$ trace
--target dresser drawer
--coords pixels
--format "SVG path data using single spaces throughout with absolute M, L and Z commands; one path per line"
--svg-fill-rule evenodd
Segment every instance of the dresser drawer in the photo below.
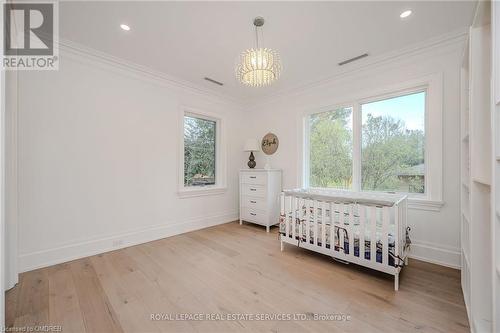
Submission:
M 266 210 L 267 208 L 267 203 L 265 199 L 256 197 L 242 196 L 241 201 L 241 207 L 244 207 L 253 209 Z
M 254 197 L 265 198 L 266 196 L 266 187 L 259 185 L 245 184 L 241 184 L 242 197 L 243 196 L 250 196 Z
M 256 184 L 263 185 L 267 184 L 267 174 L 262 172 L 242 172 L 241 177 L 241 183 L 246 184 Z
M 268 219 L 268 215 L 266 211 L 244 207 L 243 207 L 241 212 L 241 216 L 243 220 L 254 222 L 261 224 L 267 225 Z

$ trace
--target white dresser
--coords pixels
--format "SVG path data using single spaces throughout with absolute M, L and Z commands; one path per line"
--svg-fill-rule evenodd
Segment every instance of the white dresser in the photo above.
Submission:
M 240 172 L 240 224 L 244 221 L 250 222 L 265 226 L 268 233 L 271 226 L 279 223 L 279 214 L 280 212 L 279 199 L 282 188 L 281 182 L 282 176 L 281 170 L 271 169 L 272 170 L 260 169 L 242 169 Z

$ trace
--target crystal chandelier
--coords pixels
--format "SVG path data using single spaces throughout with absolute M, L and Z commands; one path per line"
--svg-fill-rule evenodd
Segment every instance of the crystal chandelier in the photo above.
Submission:
M 239 57 L 239 61 L 236 67 L 236 77 L 241 83 L 248 86 L 257 87 L 268 86 L 278 79 L 281 73 L 282 68 L 280 58 L 278 53 L 272 49 L 259 47 L 259 43 L 258 28 L 263 26 L 264 22 L 264 18 L 260 17 L 256 17 L 253 22 L 255 27 L 256 39 L 256 48 L 248 49 L 243 52 Z

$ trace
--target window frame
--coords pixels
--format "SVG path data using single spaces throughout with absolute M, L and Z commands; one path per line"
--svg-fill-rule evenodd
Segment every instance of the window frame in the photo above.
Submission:
M 345 101 L 318 108 L 312 107 L 307 111 L 300 114 L 299 125 L 300 141 L 298 173 L 299 177 L 298 181 L 302 187 L 313 188 L 309 186 L 310 166 L 310 144 L 309 119 L 311 115 L 324 112 L 333 111 L 341 108 L 352 107 L 353 131 L 353 173 L 352 188 L 344 191 L 362 191 L 361 187 L 362 153 L 362 112 L 361 108 L 362 104 L 374 102 L 425 91 L 426 95 L 425 108 L 425 143 L 424 147 L 425 179 L 425 194 L 408 193 L 409 203 L 409 208 L 437 211 L 443 206 L 442 195 L 442 165 L 443 161 L 442 146 L 442 72 L 414 80 L 372 91 L 367 91 L 354 95 Z M 366 191 L 376 193 L 380 191 Z
M 202 110 L 195 109 L 188 107 L 181 107 L 179 114 L 179 145 L 178 158 L 179 162 L 178 171 L 178 195 L 183 198 L 186 197 L 193 197 L 205 195 L 214 195 L 223 193 L 227 190 L 226 181 L 226 151 L 224 129 L 224 119 L 220 115 Z M 184 186 L 184 147 L 184 129 L 186 116 L 215 122 L 216 126 L 215 131 L 215 184 L 210 185 L 188 186 Z

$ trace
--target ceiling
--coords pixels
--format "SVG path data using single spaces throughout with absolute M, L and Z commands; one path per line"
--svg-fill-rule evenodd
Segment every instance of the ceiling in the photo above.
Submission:
M 60 2 L 60 37 L 72 41 L 204 87 L 243 101 L 255 101 L 271 94 L 297 88 L 303 85 L 330 77 L 339 71 L 338 62 L 367 52 L 371 56 L 359 62 L 441 35 L 462 29 L 470 25 L 476 2 L 457 1 L 333 2 L 134 2 L 126 1 L 90 2 Z M 241 51 L 253 46 L 255 35 L 252 22 L 254 17 L 261 15 L 267 20 L 264 26 L 264 46 L 275 49 L 280 53 L 284 69 L 280 80 L 270 87 L 252 88 L 240 85 L 235 79 L 234 68 L 237 57 Z M 409 7 L 414 13 L 403 21 L 398 15 Z M 225 86 L 218 86 L 203 80 L 204 76 L 223 82 Z M 119 27 L 123 23 L 130 25 L 131 31 L 124 31 Z

